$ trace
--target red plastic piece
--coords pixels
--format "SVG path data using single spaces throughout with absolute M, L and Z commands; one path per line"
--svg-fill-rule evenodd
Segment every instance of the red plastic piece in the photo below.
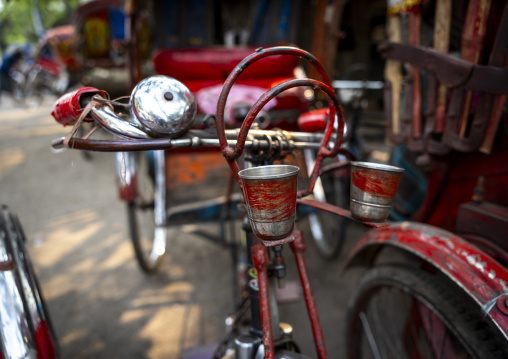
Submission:
M 298 124 L 301 130 L 309 133 L 322 132 L 326 129 L 327 118 L 330 112 L 329 107 L 320 109 L 309 111 L 302 114 L 298 119 Z
M 81 99 L 85 94 L 91 97 L 96 94 L 103 96 L 105 98 L 107 97 L 106 93 L 93 87 L 84 87 L 73 92 L 65 94 L 56 101 L 53 107 L 51 114 L 55 119 L 56 121 L 65 126 L 75 124 L 75 123 L 81 114 L 83 108 L 80 102 Z M 85 118 L 85 121 L 92 121 L 92 118 Z

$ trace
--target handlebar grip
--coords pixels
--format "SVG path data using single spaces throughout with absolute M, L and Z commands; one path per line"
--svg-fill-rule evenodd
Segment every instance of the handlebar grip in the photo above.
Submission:
M 74 125 L 81 114 L 82 109 L 91 101 L 94 95 L 100 95 L 107 99 L 108 95 L 105 92 L 92 87 L 85 87 L 66 94 L 60 97 L 54 104 L 51 114 L 57 122 L 65 126 L 70 125 Z M 84 121 L 92 121 L 92 119 L 87 117 Z

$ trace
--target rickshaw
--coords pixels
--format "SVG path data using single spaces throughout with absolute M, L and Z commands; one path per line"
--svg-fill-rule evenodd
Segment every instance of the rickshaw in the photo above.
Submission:
M 395 146 L 394 163 L 407 169 L 392 210 L 392 218 L 401 221 L 386 228 L 372 231 L 360 240 L 349 255 L 347 267 L 362 266 L 368 270 L 352 297 L 349 309 L 348 338 L 352 344 L 349 350 L 349 357 L 359 357 L 363 343 L 369 339 L 372 352 L 382 357 L 390 354 L 389 346 L 379 334 L 379 323 L 392 321 L 393 330 L 403 330 L 405 325 L 392 319 L 394 314 L 379 307 L 388 300 L 399 303 L 399 311 L 423 315 L 418 301 L 430 304 L 442 321 L 454 326 L 455 337 L 436 339 L 430 335 L 432 346 L 440 349 L 445 357 L 451 357 L 455 339 L 470 341 L 471 345 L 482 349 L 484 357 L 489 357 L 489 341 L 494 335 L 485 330 L 487 321 L 499 328 L 505 341 L 507 337 L 507 252 L 506 241 L 508 217 L 508 155 L 506 123 L 507 75 L 508 8 L 506 1 L 496 2 L 471 0 L 467 4 L 448 1 L 424 2 L 396 2 L 389 9 L 387 20 L 389 40 L 379 48 L 387 62 L 385 72 L 385 115 L 388 120 L 387 137 Z M 430 316 L 422 323 L 427 331 L 440 332 Z M 412 305 L 407 301 L 408 297 L 420 298 Z

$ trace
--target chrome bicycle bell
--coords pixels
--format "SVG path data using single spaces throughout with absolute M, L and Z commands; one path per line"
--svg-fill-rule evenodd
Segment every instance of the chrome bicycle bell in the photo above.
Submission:
M 181 136 L 189 130 L 193 123 L 197 109 L 195 98 L 188 88 L 176 79 L 167 76 L 157 75 L 145 79 L 138 83 L 132 92 L 130 99 L 130 111 L 133 119 L 137 120 L 144 131 L 153 137 L 160 137 L 175 138 Z

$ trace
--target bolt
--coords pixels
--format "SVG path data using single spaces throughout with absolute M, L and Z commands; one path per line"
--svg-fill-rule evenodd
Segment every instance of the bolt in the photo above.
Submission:
M 171 101 L 173 98 L 173 94 L 170 92 L 166 92 L 165 94 L 164 92 L 164 97 L 167 101 Z

